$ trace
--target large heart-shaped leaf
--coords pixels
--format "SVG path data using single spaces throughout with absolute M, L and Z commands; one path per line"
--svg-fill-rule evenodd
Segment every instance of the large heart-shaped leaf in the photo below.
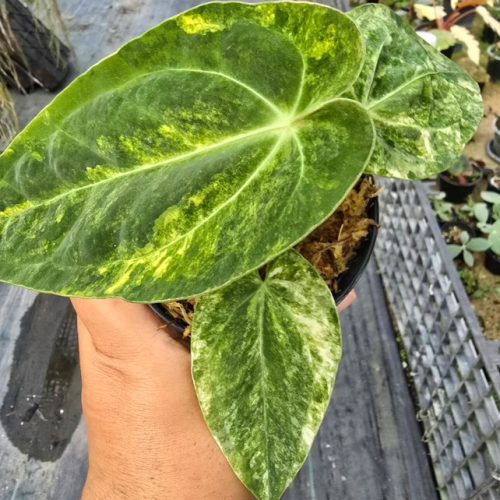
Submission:
M 371 173 L 391 177 L 412 179 L 430 177 L 452 165 L 468 140 L 472 137 L 483 115 L 483 106 L 477 84 L 458 66 L 418 37 L 410 26 L 383 4 L 365 4 L 350 12 L 349 16 L 356 22 L 366 41 L 366 56 L 363 70 L 353 89 L 352 95 L 365 106 L 373 120 L 377 131 L 377 143 L 368 168 Z
M 353 21 L 339 12 L 325 6 L 287 2 L 252 5 L 240 3 L 208 3 L 167 21 L 128 44 L 75 81 L 22 132 L 0 159 L 0 280 L 60 294 L 95 297 L 120 296 L 133 301 L 149 302 L 192 296 L 217 287 L 263 264 L 302 238 L 333 211 L 362 173 L 372 149 L 374 134 L 369 116 L 357 102 L 335 98 L 348 89 L 359 73 L 364 53 L 361 36 Z
M 327 407 L 341 354 L 340 328 L 331 293 L 322 279 L 308 262 L 295 251 L 288 251 L 267 266 L 265 279 L 255 272 L 199 300 L 195 313 L 192 336 L 193 376 L 200 404 L 210 429 L 239 478 L 260 499 L 278 499 L 303 464 Z

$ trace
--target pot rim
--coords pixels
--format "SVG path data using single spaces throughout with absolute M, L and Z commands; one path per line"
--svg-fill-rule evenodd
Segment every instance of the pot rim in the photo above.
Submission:
M 493 175 L 488 179 L 488 183 L 492 185 L 494 187 L 498 187 L 492 181 L 496 179 L 500 181 L 500 175 Z M 499 187 L 500 189 L 500 186 L 498 186 Z
M 498 163 L 500 163 L 500 156 L 499 156 L 494 152 L 493 148 L 493 144 L 494 140 L 492 138 L 486 145 L 486 149 L 488 154 L 492 159 Z
M 377 224 L 370 227 L 368 236 L 365 239 L 354 257 L 350 262 L 350 267 L 339 276 L 338 281 L 344 280 L 348 283 L 336 293 L 332 293 L 333 299 L 337 305 L 354 289 L 367 265 L 373 252 L 378 233 L 379 223 L 379 197 L 375 197 L 368 206 L 367 213 L 368 217 L 374 220 Z M 174 330 L 177 335 L 182 335 L 185 328 L 167 312 L 161 303 L 147 304 L 156 315 L 160 317 L 169 326 Z
M 493 130 L 495 134 L 500 134 L 500 116 L 499 116 L 495 118 L 494 118 L 492 126 Z
M 474 170 L 480 174 L 479 178 L 477 180 L 463 184 L 456 183 L 456 182 L 451 179 L 447 176 L 446 176 L 445 172 L 441 172 L 439 175 L 440 178 L 443 179 L 450 184 L 459 188 L 466 188 L 477 185 L 484 177 L 484 171 L 483 171 L 478 167 L 474 165 L 471 165 L 473 170 Z

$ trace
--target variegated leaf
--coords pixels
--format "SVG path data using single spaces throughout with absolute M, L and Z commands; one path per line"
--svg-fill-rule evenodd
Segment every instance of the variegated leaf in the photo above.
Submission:
M 254 272 L 227 286 L 200 299 L 195 312 L 192 335 L 193 378 L 201 407 L 211 431 L 240 479 L 261 500 L 277 500 L 303 464 L 328 405 L 341 354 L 341 340 L 339 323 L 331 293 L 313 267 L 295 251 L 289 251 L 268 265 L 265 278 Z
M 338 98 L 352 83 L 359 73 L 364 55 L 362 39 L 354 23 L 348 17 L 328 7 L 306 3 L 267 3 L 259 5 L 213 2 L 170 19 L 136 39 L 77 79 L 31 122 L 0 158 L 0 280 L 58 294 L 92 297 L 119 296 L 133 301 L 150 302 L 192 296 L 218 287 L 263 264 L 304 237 L 336 208 L 364 169 L 372 149 L 374 134 L 370 118 L 358 103 Z
M 447 168 L 453 163 L 475 131 L 483 115 L 483 107 L 478 86 L 462 69 L 419 38 L 410 26 L 388 8 L 379 4 L 365 4 L 351 11 L 349 15 L 357 24 L 366 41 L 367 53 L 363 69 L 351 95 L 363 104 L 374 121 L 377 132 L 377 143 L 367 171 L 383 176 L 412 179 L 430 177 Z
M 420 19 L 426 19 L 431 21 L 435 21 L 437 19 L 442 19 L 447 15 L 443 6 L 435 5 L 430 5 L 415 3 L 413 6 L 416 16 Z
M 479 66 L 480 62 L 480 47 L 479 42 L 470 31 L 466 27 L 455 25 L 450 28 L 450 31 L 457 41 L 463 44 L 467 51 L 467 55 L 472 62 L 478 66 Z
M 477 6 L 476 9 L 476 13 L 480 15 L 486 25 L 490 28 L 500 37 L 500 21 L 495 18 L 488 10 L 485 6 Z

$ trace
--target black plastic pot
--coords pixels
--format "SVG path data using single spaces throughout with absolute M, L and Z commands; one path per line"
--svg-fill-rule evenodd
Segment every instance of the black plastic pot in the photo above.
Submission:
M 374 198 L 367 211 L 367 216 L 376 222 L 377 226 L 371 226 L 368 236 L 356 253 L 356 255 L 349 264 L 349 268 L 336 280 L 339 287 L 339 291 L 333 295 L 337 305 L 351 292 L 358 281 L 367 265 L 373 251 L 378 232 L 379 214 L 379 207 L 378 198 Z
M 367 265 L 373 251 L 378 232 L 379 214 L 379 207 L 378 198 L 374 198 L 367 210 L 367 216 L 375 221 L 377 225 L 371 226 L 367 237 L 358 250 L 355 257 L 349 262 L 349 267 L 337 280 L 339 291 L 334 294 L 334 301 L 338 304 L 351 292 L 358 281 Z M 168 325 L 176 332 L 176 338 L 182 338 L 182 333 L 188 324 L 180 320 L 174 319 L 161 304 L 150 304 L 151 309 Z
M 481 181 L 484 174 L 481 170 L 473 166 L 473 169 L 479 174 L 475 180 L 462 185 L 454 181 L 443 173 L 439 174 L 439 190 L 446 193 L 446 200 L 453 203 L 463 203 Z
M 53 44 L 55 36 L 42 24 L 34 18 L 30 11 L 18 0 L 4 0 L 5 12 L 11 35 L 15 37 L 17 47 L 6 39 L 2 29 L 0 29 L 0 40 L 3 46 L 9 48 L 10 53 L 8 55 L 13 62 L 13 69 L 3 76 L 9 86 L 20 87 L 26 91 L 30 91 L 38 86 L 51 90 L 57 89 L 64 82 L 69 70 L 69 50 L 63 43 L 58 40 L 58 54 L 54 54 Z
M 498 163 L 500 163 L 500 118 L 496 118 L 494 122 L 493 127 L 494 134 L 493 139 L 490 140 L 487 145 L 487 151 L 490 157 Z
M 487 67 L 487 71 L 490 76 L 492 81 L 500 81 L 500 56 L 496 48 L 495 43 L 487 48 L 488 62 Z
M 180 319 L 175 319 L 159 302 L 154 304 L 149 304 L 149 306 L 155 313 L 158 316 L 170 327 L 173 334 L 173 337 L 179 340 L 182 339 L 183 332 L 188 325 Z
M 489 191 L 495 192 L 500 194 L 500 176 L 496 175 L 494 175 L 488 180 L 488 184 L 487 189 Z
M 485 267 L 493 274 L 498 275 L 500 275 L 500 257 L 491 250 L 487 250 L 485 254 L 485 258 L 484 263 Z

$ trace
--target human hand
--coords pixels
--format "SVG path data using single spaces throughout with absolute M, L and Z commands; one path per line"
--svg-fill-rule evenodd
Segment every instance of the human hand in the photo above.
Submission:
M 357 299 L 357 295 L 355 291 L 356 290 L 352 290 L 337 307 L 339 313 L 343 312 L 344 311 L 352 305 Z
M 79 348 L 82 377 L 82 406 L 88 433 L 89 453 L 89 471 L 83 494 L 83 500 L 118 499 L 150 500 L 157 499 L 244 499 L 252 497 L 235 475 L 209 431 L 201 413 L 191 377 L 189 352 L 185 347 L 171 338 L 162 326 L 162 322 L 146 306 L 115 300 L 72 299 L 73 304 L 78 315 Z
M 166 332 L 161 321 L 146 306 L 117 300 L 72 299 L 73 304 L 78 315 L 79 348 L 82 377 L 82 400 L 89 441 L 89 469 L 83 499 L 191 499 L 243 499 L 252 497 L 236 477 L 210 433 L 201 414 L 190 373 L 190 356 L 188 350 Z M 339 306 L 339 311 L 347 309 L 357 297 L 352 291 Z

